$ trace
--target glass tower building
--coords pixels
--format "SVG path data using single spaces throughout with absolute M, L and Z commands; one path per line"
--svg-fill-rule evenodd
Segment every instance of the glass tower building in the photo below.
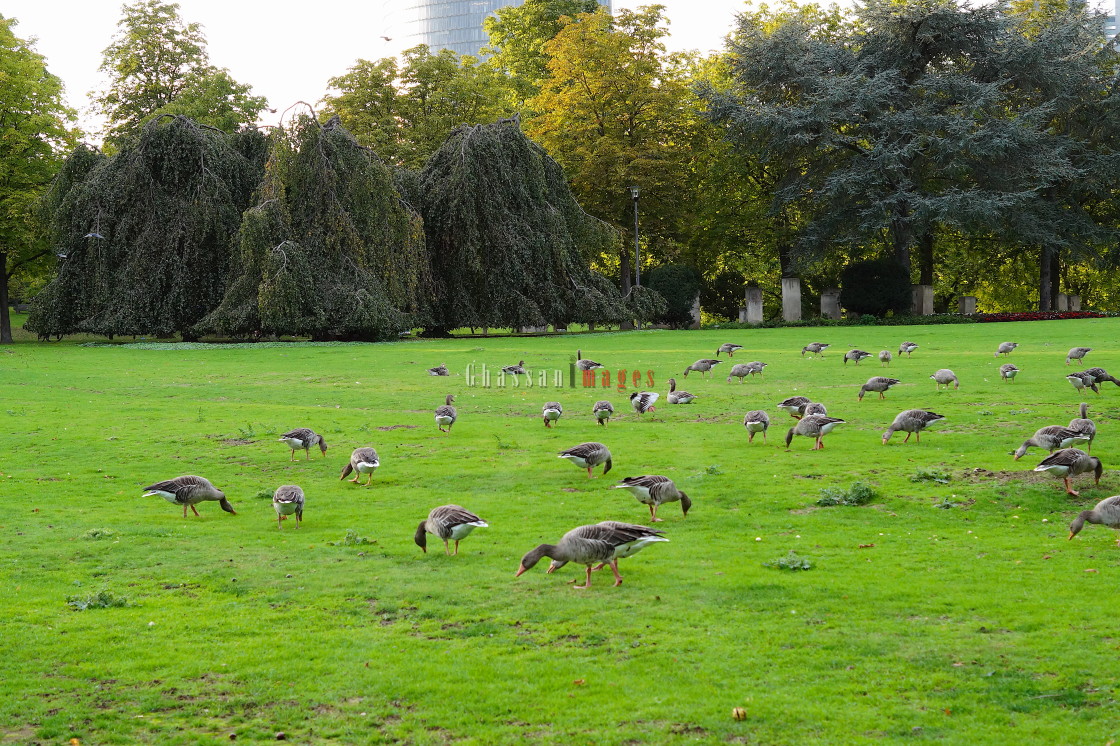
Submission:
M 483 20 L 502 7 L 521 5 L 522 0 L 406 0 L 405 12 L 409 28 L 407 35 L 408 47 L 425 44 L 435 51 L 448 48 L 459 54 L 478 55 L 480 49 L 489 42 L 483 28 Z M 599 4 L 611 10 L 610 0 L 598 0 Z

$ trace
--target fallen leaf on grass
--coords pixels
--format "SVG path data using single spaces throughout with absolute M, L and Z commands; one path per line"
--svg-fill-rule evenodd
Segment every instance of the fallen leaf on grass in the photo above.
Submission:
M 876 546 L 873 542 L 868 544 L 860 544 L 858 545 L 860 549 L 868 548 L 872 548 Z
M 585 679 L 579 679 L 572 681 L 573 685 L 580 686 L 584 685 L 585 683 Z
M 1100 572 L 1097 569 L 1089 568 L 1084 571 L 1087 573 L 1096 573 Z

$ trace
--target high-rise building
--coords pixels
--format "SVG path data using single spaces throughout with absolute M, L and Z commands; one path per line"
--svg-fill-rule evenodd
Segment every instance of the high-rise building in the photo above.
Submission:
M 478 55 L 481 48 L 488 44 L 488 38 L 483 28 L 483 20 L 500 8 L 521 5 L 523 0 L 406 0 L 405 15 L 409 29 L 407 33 L 408 47 L 426 43 L 433 51 L 449 49 L 459 54 Z M 598 0 L 599 4 L 611 10 L 611 0 Z
M 1118 21 L 1120 21 L 1120 0 L 1115 0 L 1112 14 L 1105 19 L 1105 34 L 1108 38 L 1117 39 L 1120 34 L 1118 34 Z

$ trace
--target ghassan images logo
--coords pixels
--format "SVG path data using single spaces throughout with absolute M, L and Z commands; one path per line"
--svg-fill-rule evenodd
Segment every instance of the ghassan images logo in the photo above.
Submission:
M 629 388 L 640 389 L 651 389 L 656 387 L 654 370 L 620 369 L 613 372 L 605 368 L 581 371 L 572 362 L 566 372 L 562 369 L 526 369 L 525 373 L 511 374 L 501 368 L 493 369 L 486 364 L 468 364 L 466 371 L 466 384 L 470 387 L 495 388 L 597 388 L 624 391 Z

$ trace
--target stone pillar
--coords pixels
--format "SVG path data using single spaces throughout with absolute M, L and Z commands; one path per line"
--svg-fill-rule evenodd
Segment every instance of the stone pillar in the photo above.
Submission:
M 692 321 L 689 327 L 691 329 L 701 329 L 701 314 L 700 297 L 698 293 L 694 299 L 691 311 Z
M 1067 294 L 1063 293 L 1058 293 L 1055 298 L 1054 309 L 1056 311 L 1062 312 L 1070 310 L 1069 307 L 1069 298 Z
M 547 332 L 548 328 L 547 326 L 522 326 L 517 328 L 517 332 L 523 334 L 533 334 Z
M 738 317 L 739 323 L 748 323 L 747 311 L 747 307 L 744 306 L 739 308 L 739 312 Z
M 783 320 L 788 321 L 794 321 L 801 320 L 801 287 L 799 278 L 795 277 L 785 277 L 781 279 L 782 297 Z
M 1081 299 L 1079 295 L 1068 295 L 1068 311 L 1081 311 Z
M 933 287 L 930 285 L 912 285 L 912 314 L 917 316 L 924 315 L 932 315 L 933 311 Z
M 752 324 L 761 324 L 763 321 L 763 298 L 761 289 L 756 287 L 748 287 L 745 291 L 746 309 L 746 322 Z
M 840 293 L 840 289 L 834 288 L 829 288 L 824 291 L 821 296 L 821 313 L 822 317 L 830 319 L 841 319 Z
M 961 296 L 958 300 L 958 309 L 961 314 L 971 315 L 976 313 L 976 296 Z

